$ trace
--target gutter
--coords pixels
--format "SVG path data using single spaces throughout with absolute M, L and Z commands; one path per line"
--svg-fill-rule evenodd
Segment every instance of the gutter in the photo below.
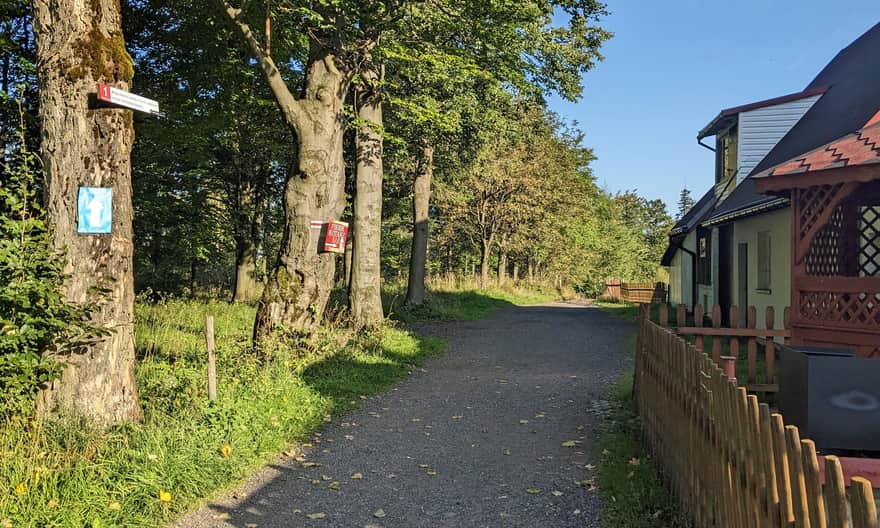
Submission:
M 778 209 L 787 206 L 789 202 L 788 198 L 780 197 L 773 200 L 745 209 L 734 211 L 702 223 L 701 226 L 713 226 L 727 222 L 741 217 L 753 215 L 771 210 Z
M 703 147 L 713 152 L 717 152 L 715 148 L 702 142 L 702 141 L 705 136 L 698 136 L 697 141 L 698 144 Z

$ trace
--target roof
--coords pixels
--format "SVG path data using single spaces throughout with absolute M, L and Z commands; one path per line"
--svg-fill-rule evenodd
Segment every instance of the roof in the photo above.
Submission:
M 674 225 L 670 232 L 671 236 L 689 232 L 710 213 L 717 201 L 713 187 L 709 189 L 681 219 Z
M 699 132 L 697 138 L 702 139 L 708 136 L 714 135 L 728 127 L 734 116 L 736 116 L 740 113 L 776 105 L 782 104 L 825 93 L 829 87 L 825 86 L 816 86 L 802 91 L 782 96 L 742 105 L 722 110 L 716 117 Z
M 706 217 L 711 212 L 717 201 L 713 186 L 709 189 L 673 227 L 669 235 L 670 242 L 661 258 L 661 265 L 667 266 L 671 264 L 672 258 L 679 248 L 678 243 Z
M 779 197 L 757 193 L 753 177 L 784 163 L 795 160 L 814 150 L 818 150 L 861 129 L 875 117 L 880 106 L 880 23 L 878 23 L 835 56 L 807 87 L 802 93 L 825 93 L 754 168 L 748 176 L 713 213 L 705 222 L 715 224 L 785 206 L 787 202 Z M 727 110 L 746 111 L 748 105 Z
M 875 115 L 880 105 L 880 22 L 836 55 L 833 59 L 806 88 L 828 87 L 825 93 L 749 174 L 754 175 L 793 159 L 821 146 L 859 130 Z
M 813 172 L 827 169 L 880 163 L 880 112 L 877 112 L 862 129 L 826 144 L 807 153 L 785 162 L 756 176 L 761 177 Z
M 752 177 L 748 177 L 721 203 L 703 223 L 705 225 L 711 225 L 725 223 L 741 217 L 767 212 L 788 206 L 789 202 L 787 198 L 768 195 L 758 193 L 755 188 L 755 182 Z

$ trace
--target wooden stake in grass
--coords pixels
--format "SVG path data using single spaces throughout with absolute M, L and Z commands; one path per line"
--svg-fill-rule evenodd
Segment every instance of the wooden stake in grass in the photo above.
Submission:
M 209 315 L 206 319 L 206 339 L 208 358 L 208 387 L 209 401 L 216 401 L 216 374 L 214 348 L 215 348 L 214 331 L 214 317 Z

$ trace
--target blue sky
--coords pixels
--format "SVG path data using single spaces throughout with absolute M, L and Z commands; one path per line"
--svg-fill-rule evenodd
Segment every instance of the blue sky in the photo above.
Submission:
M 723 109 L 802 90 L 836 53 L 880 20 L 880 0 L 742 0 L 731 2 L 704 0 L 606 0 L 611 13 L 601 25 L 616 34 L 602 49 L 606 59 L 585 76 L 584 97 L 575 104 L 551 97 L 550 108 L 571 120 L 576 120 L 585 134 L 585 144 L 593 148 L 598 159 L 592 165 L 598 184 L 613 192 L 634 189 L 647 198 L 662 198 L 674 216 L 680 190 L 686 185 L 697 200 L 713 182 L 713 153 L 696 144 L 696 133 Z

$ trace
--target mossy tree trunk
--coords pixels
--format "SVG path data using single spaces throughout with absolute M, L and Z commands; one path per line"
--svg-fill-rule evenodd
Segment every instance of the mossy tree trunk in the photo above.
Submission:
M 418 305 L 423 303 L 426 295 L 425 285 L 429 228 L 429 210 L 433 171 L 433 147 L 425 145 L 422 149 L 413 186 L 413 220 L 412 249 L 410 258 L 408 284 L 406 299 L 406 303 L 412 305 Z
M 101 83 L 128 90 L 134 73 L 132 62 L 124 47 L 119 0 L 33 2 L 33 25 L 36 39 L 40 90 L 41 152 L 47 179 L 47 201 L 49 217 L 54 229 L 54 245 L 66 254 L 66 272 L 70 277 L 63 294 L 76 303 L 96 302 L 100 305 L 94 316 L 95 322 L 111 332 L 80 353 L 62 358 L 68 363 L 61 376 L 40 394 L 38 409 L 41 414 L 70 414 L 86 417 L 105 424 L 139 420 L 141 416 L 134 376 L 135 359 L 133 317 L 134 299 L 132 264 L 132 217 L 130 156 L 133 138 L 132 111 L 119 109 L 90 109 L 89 104 Z M 80 187 L 112 187 L 112 234 L 83 235 L 77 234 L 77 201 Z
M 354 205 L 354 229 L 357 237 L 352 256 L 352 271 L 349 292 L 349 301 L 353 322 L 356 328 L 380 326 L 384 319 L 381 297 L 381 275 L 380 262 L 383 166 L 383 138 L 381 129 L 383 122 L 381 94 L 376 87 L 381 80 L 380 66 L 368 65 L 362 73 L 362 83 L 357 94 L 359 125 L 356 135 L 357 162 L 356 167 L 356 187 Z
M 335 271 L 335 254 L 319 252 L 320 230 L 310 227 L 313 220 L 324 222 L 341 217 L 344 205 L 344 177 L 343 140 L 345 125 L 343 106 L 354 71 L 332 49 L 313 36 L 309 42 L 309 57 L 305 67 L 302 95 L 298 98 L 293 96 L 272 59 L 241 16 L 241 10 L 219 0 L 220 5 L 231 23 L 240 33 L 260 68 L 286 122 L 295 134 L 298 142 L 298 164 L 286 183 L 284 193 L 285 224 L 277 263 L 269 273 L 263 292 L 255 321 L 254 338 L 257 343 L 279 326 L 294 329 L 308 328 L 320 322 L 332 287 Z

